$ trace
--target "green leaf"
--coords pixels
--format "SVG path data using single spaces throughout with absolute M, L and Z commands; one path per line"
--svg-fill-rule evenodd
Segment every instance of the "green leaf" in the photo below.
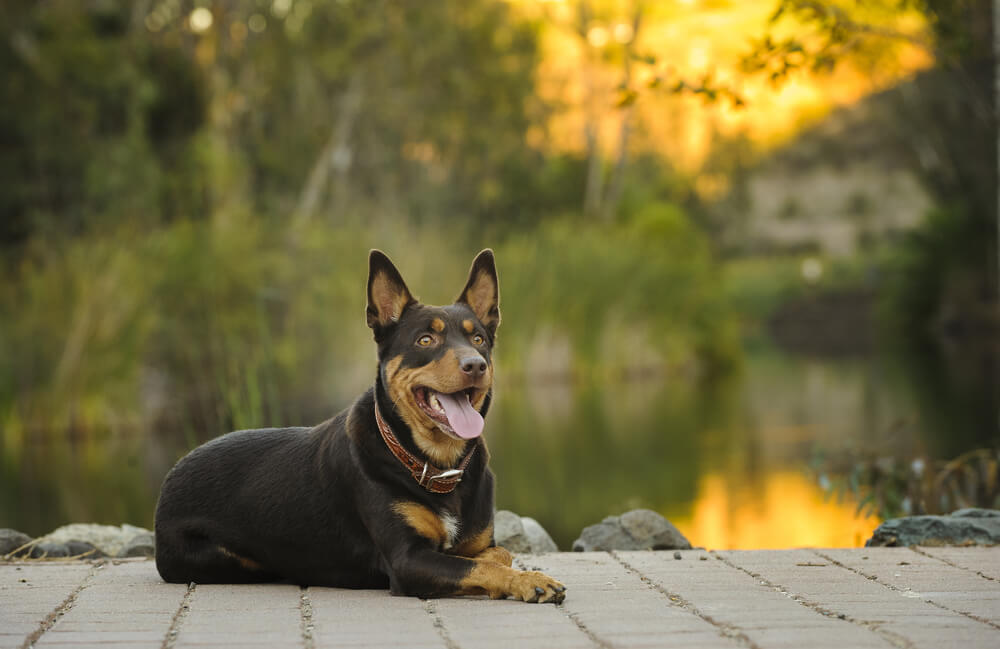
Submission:
M 620 93 L 616 106 L 618 108 L 624 108 L 633 105 L 638 97 L 638 93 L 632 89 L 626 89 Z

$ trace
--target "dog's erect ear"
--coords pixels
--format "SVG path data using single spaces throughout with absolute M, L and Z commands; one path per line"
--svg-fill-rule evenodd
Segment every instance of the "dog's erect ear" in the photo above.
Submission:
M 492 249 L 485 249 L 479 253 L 473 262 L 467 283 L 456 302 L 468 305 L 491 334 L 495 333 L 500 322 L 498 278 Z
M 367 325 L 377 332 L 379 328 L 392 324 L 398 321 L 406 307 L 415 302 L 399 272 L 388 257 L 378 249 L 372 249 L 369 256 L 369 273 L 367 289 L 368 300 L 366 309 Z

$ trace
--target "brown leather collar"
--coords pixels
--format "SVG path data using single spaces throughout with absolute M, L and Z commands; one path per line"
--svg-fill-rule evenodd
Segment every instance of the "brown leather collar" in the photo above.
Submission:
M 443 470 L 420 460 L 403 447 L 381 415 L 377 401 L 377 394 L 374 400 L 376 421 L 382 437 L 387 446 L 392 453 L 411 473 L 416 482 L 429 492 L 443 494 L 452 492 L 461 481 L 464 472 L 479 445 L 478 439 L 456 469 Z

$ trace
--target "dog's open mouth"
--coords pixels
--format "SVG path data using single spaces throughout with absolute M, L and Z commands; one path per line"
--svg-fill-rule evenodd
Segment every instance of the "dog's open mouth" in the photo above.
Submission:
M 445 433 L 451 433 L 465 440 L 476 438 L 482 433 L 484 422 L 482 415 L 473 407 L 470 400 L 474 393 L 475 389 L 470 389 L 448 394 L 437 392 L 427 387 L 421 386 L 413 390 L 417 403 L 423 412 L 435 422 Z

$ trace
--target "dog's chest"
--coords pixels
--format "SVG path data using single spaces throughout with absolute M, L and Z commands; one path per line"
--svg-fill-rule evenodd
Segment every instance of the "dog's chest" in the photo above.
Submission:
M 453 547 L 458 539 L 461 531 L 461 526 L 459 517 L 451 512 L 445 511 L 440 514 L 440 518 L 444 531 L 443 549 L 447 550 Z

